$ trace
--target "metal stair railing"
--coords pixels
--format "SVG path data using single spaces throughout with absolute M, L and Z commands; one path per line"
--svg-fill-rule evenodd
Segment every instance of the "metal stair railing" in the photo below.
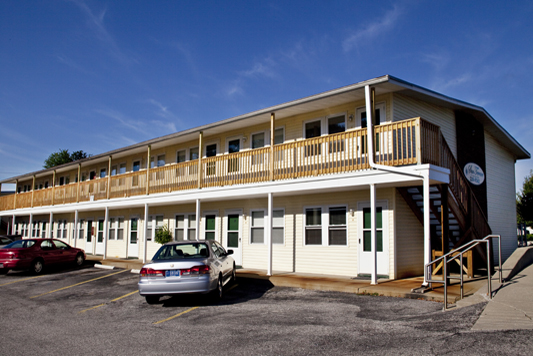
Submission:
M 502 283 L 502 263 L 501 240 L 501 235 L 488 235 L 481 239 L 473 240 L 459 247 L 432 261 L 425 265 L 424 272 L 426 280 L 431 284 L 434 283 L 442 283 L 444 286 L 444 309 L 448 309 L 447 294 L 447 288 L 450 284 L 449 280 L 454 279 L 460 279 L 460 297 L 462 300 L 464 295 L 463 288 L 464 281 L 463 278 L 463 255 L 477 246 L 483 243 L 486 244 L 487 257 L 492 254 L 490 241 L 494 238 L 498 238 L 499 260 L 499 282 Z M 458 277 L 447 276 L 448 268 L 448 263 L 449 263 L 457 259 L 458 257 L 460 261 L 460 276 Z M 431 267 L 443 260 L 443 280 L 431 279 Z M 491 300 L 492 298 L 492 286 L 491 263 L 491 259 L 487 258 L 488 295 Z

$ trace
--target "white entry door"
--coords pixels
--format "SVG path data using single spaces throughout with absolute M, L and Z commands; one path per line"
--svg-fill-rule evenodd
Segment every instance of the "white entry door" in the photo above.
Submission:
M 233 250 L 233 254 L 232 256 L 237 266 L 242 266 L 242 259 L 241 236 L 241 232 L 242 220 L 241 222 L 242 211 L 230 211 L 226 212 L 224 228 L 225 238 L 225 246 L 227 250 Z
M 128 257 L 138 257 L 139 255 L 138 240 L 138 227 L 139 219 L 135 217 L 130 219 L 130 227 L 128 245 Z
M 85 252 L 93 255 L 94 251 L 93 247 L 94 245 L 94 235 L 95 231 L 94 230 L 93 221 L 91 220 L 87 220 L 87 226 L 85 240 Z
M 370 203 L 358 203 L 358 210 L 359 265 L 358 274 L 371 275 L 373 271 L 372 260 L 373 253 L 371 243 L 371 214 Z M 389 276 L 389 253 L 388 222 L 388 210 L 386 201 L 376 202 L 376 234 L 377 256 L 377 274 L 381 276 Z
M 103 219 L 98 219 L 97 224 L 96 245 L 95 255 L 104 255 L 104 224 L 105 220 Z

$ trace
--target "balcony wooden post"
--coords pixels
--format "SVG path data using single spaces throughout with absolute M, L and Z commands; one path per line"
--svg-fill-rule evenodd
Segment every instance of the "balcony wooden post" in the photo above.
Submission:
M 80 188 L 81 182 L 81 164 L 82 163 L 78 164 L 78 177 L 76 197 L 76 203 L 79 203 Z
M 270 181 L 274 181 L 274 152 L 275 132 L 275 113 L 271 113 L 270 124 L 270 129 L 271 133 L 270 138 Z
M 31 203 L 31 208 L 35 207 L 34 206 L 34 197 L 35 185 L 36 179 L 35 175 L 33 175 L 32 186 Z
M 202 150 L 203 142 L 203 131 L 200 131 L 199 136 L 199 144 L 198 163 L 198 189 L 201 189 L 202 187 L 201 181 L 202 179 L 202 160 L 203 154 Z
M 53 174 L 52 189 L 52 194 L 51 203 L 52 207 L 54 204 L 55 194 L 55 190 L 56 174 L 56 170 L 53 170 Z
M 416 152 L 417 164 L 420 165 L 423 163 L 422 160 L 422 152 L 421 141 L 422 143 L 421 136 L 421 125 L 420 118 L 417 118 L 416 121 L 415 125 L 416 145 Z
M 108 201 L 110 199 L 111 181 L 111 172 L 112 156 L 109 156 L 108 168 L 108 172 L 107 189 L 107 197 Z
M 146 195 L 149 195 L 150 181 L 150 175 L 151 155 L 151 145 L 148 145 L 147 158 L 147 167 L 146 172 L 147 170 L 146 177 Z
M 14 206 L 13 209 L 17 209 L 17 202 L 18 186 L 18 178 L 16 181 L 15 188 L 14 203 L 13 202 Z

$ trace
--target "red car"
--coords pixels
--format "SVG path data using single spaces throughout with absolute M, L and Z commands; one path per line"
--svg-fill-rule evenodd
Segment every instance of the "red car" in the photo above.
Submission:
M 30 269 L 34 274 L 38 274 L 42 272 L 45 266 L 68 263 L 73 263 L 79 267 L 84 263 L 86 256 L 84 250 L 72 247 L 62 241 L 54 239 L 23 239 L 11 243 L 0 249 L 0 274 L 6 274 L 10 269 L 19 270 Z

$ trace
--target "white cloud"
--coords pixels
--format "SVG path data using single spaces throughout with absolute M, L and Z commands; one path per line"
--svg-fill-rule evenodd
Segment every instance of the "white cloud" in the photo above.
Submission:
M 88 26 L 99 40 L 104 44 L 114 58 L 119 62 L 123 64 L 131 62 L 130 58 L 124 54 L 104 25 L 104 20 L 106 13 L 106 9 L 101 10 L 100 13 L 94 13 L 83 0 L 67 0 L 78 6 L 85 15 L 88 20 L 87 22 Z
M 396 5 L 381 18 L 364 26 L 350 35 L 343 41 L 342 45 L 344 52 L 349 52 L 363 42 L 368 42 L 392 30 L 396 25 L 403 11 L 399 6 Z

